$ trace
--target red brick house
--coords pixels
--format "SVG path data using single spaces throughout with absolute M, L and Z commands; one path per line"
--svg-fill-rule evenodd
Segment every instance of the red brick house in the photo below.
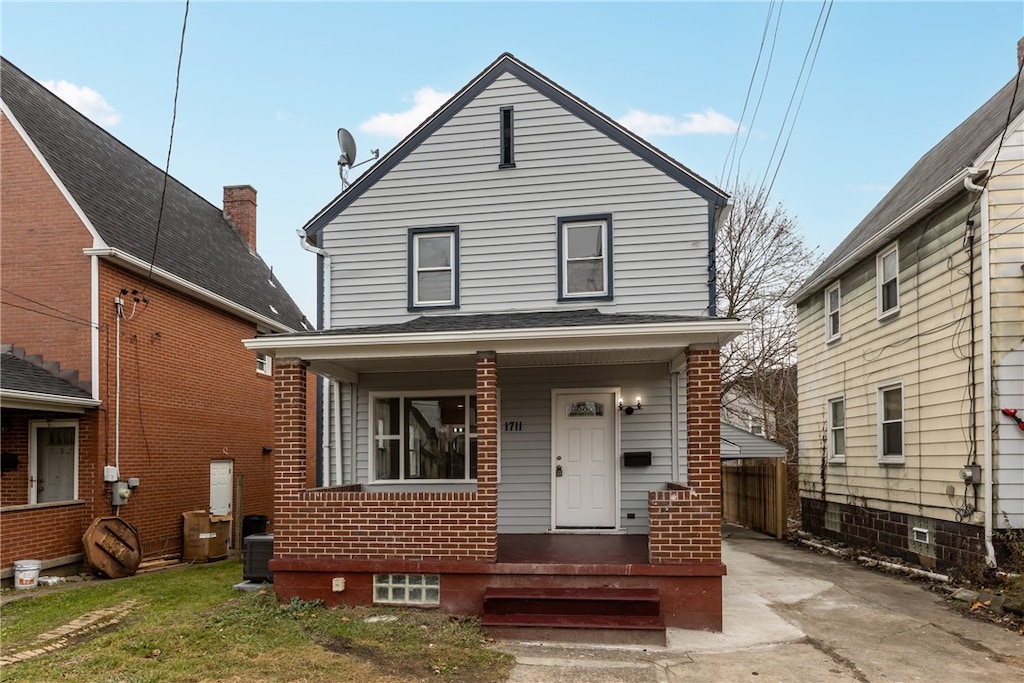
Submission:
M 491 629 L 571 626 L 615 629 L 721 628 L 720 473 L 718 348 L 745 328 L 741 321 L 715 317 L 714 237 L 728 202 L 725 193 L 511 55 L 505 53 L 307 223 L 304 234 L 321 255 L 321 331 L 259 336 L 245 345 L 276 357 L 277 414 L 274 578 L 279 598 L 322 599 L 329 603 L 437 605 L 452 612 L 480 614 Z M 307 441 L 307 369 L 325 378 L 323 443 Z M 320 489 L 306 486 L 308 453 L 318 447 L 324 457 Z
M 240 340 L 262 333 L 304 330 L 303 314 L 256 252 L 256 191 L 247 186 L 225 187 L 223 210 L 169 177 L 163 197 L 163 173 L 4 59 L 0 127 L 2 178 L 2 365 L 0 396 L 2 411 L 2 471 L 0 475 L 1 571 L 9 575 L 14 560 L 41 559 L 44 568 L 80 561 L 83 534 L 95 517 L 116 513 L 138 529 L 143 557 L 174 555 L 182 551 L 182 512 L 201 509 L 222 514 L 272 514 L 273 381 L 270 359 L 246 350 Z M 131 482 L 127 501 L 114 495 Z

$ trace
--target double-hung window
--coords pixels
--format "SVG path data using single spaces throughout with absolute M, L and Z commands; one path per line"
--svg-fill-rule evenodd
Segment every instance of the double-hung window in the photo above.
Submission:
M 477 478 L 477 402 L 475 394 L 468 392 L 456 393 L 434 392 L 427 394 L 385 395 L 376 393 L 371 396 L 372 416 L 373 471 L 372 477 L 375 481 L 468 482 Z
M 828 399 L 828 411 L 827 415 L 828 423 L 828 461 L 838 463 L 845 462 L 846 454 L 845 402 L 845 396 Z
M 833 341 L 839 339 L 841 332 L 841 322 L 840 317 L 841 295 L 839 282 L 837 282 L 825 291 L 826 331 L 826 341 Z
M 879 462 L 883 464 L 901 464 L 905 462 L 904 442 L 903 386 L 901 382 L 880 387 L 878 391 L 879 437 Z
M 458 228 L 453 226 L 435 228 L 418 228 L 410 229 L 408 239 L 408 278 L 409 282 L 408 301 L 408 309 L 431 308 L 457 308 L 459 300 L 458 291 Z
M 261 353 L 257 353 L 256 358 L 256 370 L 258 374 L 265 375 L 272 375 L 272 362 L 271 357 L 267 354 Z
M 899 310 L 899 260 L 898 245 L 894 245 L 877 255 L 876 272 L 878 309 L 878 318 L 880 319 L 895 313 Z
M 559 300 L 592 299 L 613 299 L 612 246 L 612 214 L 596 215 L 564 217 L 558 219 Z

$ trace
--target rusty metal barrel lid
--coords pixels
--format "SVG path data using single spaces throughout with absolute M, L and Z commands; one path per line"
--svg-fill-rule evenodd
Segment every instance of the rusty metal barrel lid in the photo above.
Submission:
M 137 530 L 129 523 L 120 517 L 107 516 L 95 519 L 83 536 L 84 553 L 89 564 L 100 573 L 110 578 L 119 578 L 134 575 L 141 561 L 141 547 Z

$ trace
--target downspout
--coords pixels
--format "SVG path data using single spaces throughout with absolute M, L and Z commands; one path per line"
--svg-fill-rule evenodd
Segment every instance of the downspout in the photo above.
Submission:
M 980 192 L 980 233 L 979 246 L 981 253 L 982 320 L 983 382 L 983 447 L 984 531 L 984 537 L 986 552 L 986 562 L 989 567 L 996 567 L 997 563 L 993 541 L 994 523 L 993 498 L 993 465 L 992 410 L 991 285 L 989 239 L 989 195 L 986 187 L 977 185 L 971 179 L 979 174 L 973 173 L 964 179 L 964 188 L 971 192 Z
M 310 244 L 306 232 L 301 228 L 296 231 L 303 249 L 317 256 L 321 266 L 318 272 L 318 298 L 317 325 L 318 329 L 329 329 L 331 313 L 330 280 L 331 266 L 329 253 L 321 247 Z M 330 424 L 329 419 L 331 384 L 318 375 L 317 382 L 320 395 L 321 411 L 318 419 L 317 432 L 319 442 L 318 455 L 321 461 L 321 481 L 317 484 L 325 486 L 330 485 L 329 470 L 328 432 L 326 426 Z M 340 420 L 340 403 L 338 408 Z

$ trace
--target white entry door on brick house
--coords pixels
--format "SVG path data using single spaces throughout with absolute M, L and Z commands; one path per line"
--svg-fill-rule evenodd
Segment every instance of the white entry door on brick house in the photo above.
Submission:
M 553 444 L 552 453 L 553 529 L 616 529 L 618 518 L 618 504 L 616 475 L 615 392 L 611 390 L 575 390 L 571 391 L 556 391 L 553 396 Z
M 209 514 L 222 516 L 232 514 L 233 471 L 233 460 L 212 460 L 210 467 L 210 507 Z

